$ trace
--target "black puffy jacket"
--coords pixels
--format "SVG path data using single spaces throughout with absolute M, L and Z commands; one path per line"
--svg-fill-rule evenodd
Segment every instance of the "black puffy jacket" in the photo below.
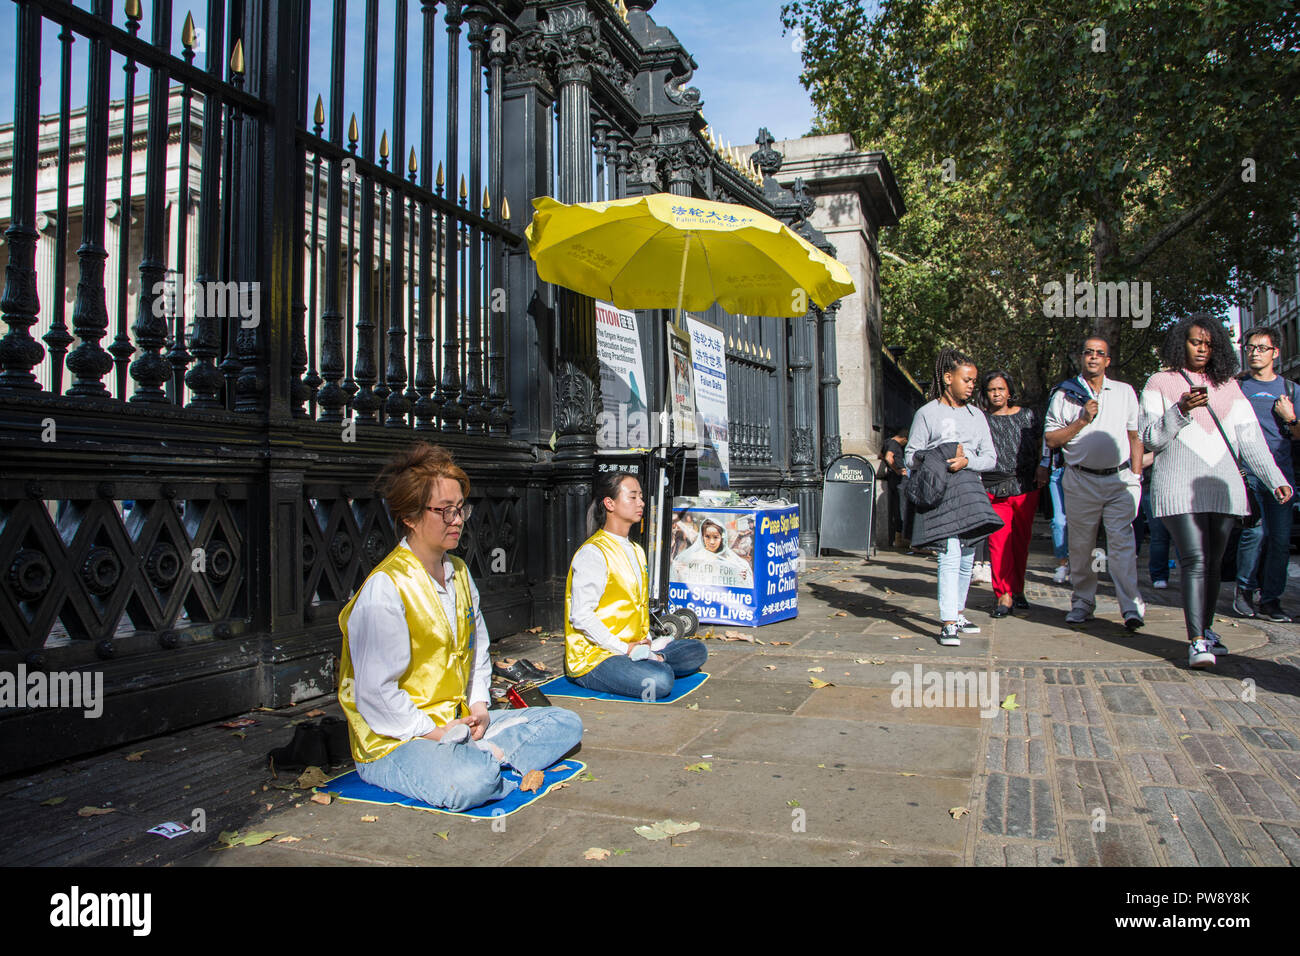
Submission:
M 956 456 L 957 442 L 948 442 L 914 455 L 914 466 L 908 477 L 909 483 L 915 479 L 920 481 L 919 492 L 931 491 L 941 469 L 944 476 L 942 495 L 935 506 L 928 508 L 916 507 L 912 539 L 913 546 L 938 546 L 951 537 L 958 537 L 964 545 L 971 544 L 1002 528 L 1004 523 L 994 511 L 979 475 L 968 468 L 952 473 L 947 471 L 947 460 Z

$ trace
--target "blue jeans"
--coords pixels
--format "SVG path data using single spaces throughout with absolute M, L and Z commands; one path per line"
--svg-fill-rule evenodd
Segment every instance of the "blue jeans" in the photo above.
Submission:
M 1141 548 L 1143 531 L 1149 532 L 1150 540 L 1148 563 L 1149 574 L 1152 581 L 1167 581 L 1169 577 L 1169 558 L 1171 542 L 1170 536 L 1161 519 L 1151 514 L 1149 485 L 1144 484 L 1140 504 L 1139 518 L 1134 527 L 1141 529 L 1136 532 L 1137 546 L 1139 553 Z
M 1237 584 L 1242 590 L 1251 591 L 1261 589 L 1261 603 L 1279 601 L 1286 585 L 1291 530 L 1293 522 L 1293 503 L 1279 504 L 1268 489 L 1255 476 L 1250 476 L 1247 483 L 1261 505 L 1261 519 L 1255 527 L 1241 529 L 1237 555 Z
M 676 639 L 659 652 L 665 658 L 662 662 L 650 660 L 634 661 L 626 656 L 610 656 L 584 675 L 569 678 L 572 682 L 589 690 L 651 701 L 663 699 L 671 694 L 675 679 L 694 673 L 704 665 L 708 655 L 707 649 L 700 639 Z
M 1058 563 L 1067 561 L 1069 557 L 1066 518 L 1063 492 L 1061 486 L 1061 481 L 1064 471 L 1063 467 L 1052 470 L 1048 484 L 1053 513 L 1052 520 L 1052 531 L 1054 554 Z
M 963 547 L 958 538 L 947 538 L 938 554 L 938 594 L 939 614 L 941 622 L 951 622 L 956 620 L 959 613 L 965 609 L 975 554 L 974 545 Z
M 355 764 L 359 775 L 365 782 L 448 810 L 463 811 L 506 796 L 516 788 L 516 784 L 502 777 L 499 766 L 507 763 L 522 774 L 535 769 L 545 769 L 578 745 L 583 731 L 581 718 L 574 712 L 554 707 L 533 707 L 507 711 L 494 711 L 484 740 L 452 744 L 420 737 L 408 740 L 376 761 Z M 502 751 L 505 759 L 499 761 L 482 745 L 490 742 Z

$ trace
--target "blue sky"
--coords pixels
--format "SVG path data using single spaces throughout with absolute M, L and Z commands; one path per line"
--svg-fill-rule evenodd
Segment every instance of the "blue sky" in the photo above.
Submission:
M 651 11 L 652 19 L 673 31 L 700 66 L 689 84 L 701 89 L 704 113 L 717 135 L 735 145 L 752 142 L 760 126 L 767 126 L 778 140 L 805 134 L 811 125 L 814 113 L 807 95 L 798 82 L 801 60 L 780 23 L 781 0 L 660 0 Z M 16 5 L 0 0 L 0 124 L 12 121 Z M 313 92 L 327 92 L 331 3 L 316 0 L 312 13 L 313 53 L 310 72 Z M 351 111 L 361 115 L 359 78 L 365 4 L 356 0 L 349 4 L 348 92 L 345 101 L 345 124 Z M 382 68 L 392 60 L 393 20 L 391 3 L 380 3 L 380 83 L 377 127 L 391 127 L 390 87 Z M 58 110 L 58 28 L 47 21 L 42 36 L 42 111 Z M 80 38 L 73 44 L 73 107 L 84 103 L 87 43 Z M 413 29 L 409 38 L 409 68 L 414 75 L 419 63 L 419 33 Z M 121 97 L 122 60 L 113 56 L 113 97 Z M 177 48 L 186 5 L 176 3 L 173 27 Z M 445 62 L 439 49 L 439 105 L 444 104 Z M 147 73 L 137 74 L 137 93 L 147 91 Z M 114 3 L 114 21 L 123 26 L 122 4 Z M 148 2 L 141 36 L 149 38 Z M 89 7 L 88 0 L 77 0 L 77 6 Z M 413 82 L 408 100 L 416 96 Z

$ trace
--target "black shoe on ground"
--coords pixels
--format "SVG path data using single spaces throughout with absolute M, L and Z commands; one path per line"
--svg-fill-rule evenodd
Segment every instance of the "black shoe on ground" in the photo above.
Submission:
M 1024 593 L 1013 595 L 1013 608 L 1021 610 L 1029 610 L 1031 606 L 1023 594 Z
M 1233 611 L 1237 616 L 1245 618 L 1253 618 L 1257 615 L 1255 609 L 1252 605 L 1249 592 L 1243 591 L 1240 587 L 1234 588 Z
M 1259 606 L 1258 614 L 1273 622 L 1286 623 L 1292 622 L 1292 617 L 1283 612 L 1280 606 L 1280 602 L 1274 601 L 1261 603 Z
M 523 666 L 524 662 L 520 660 L 516 660 L 508 665 L 502 662 L 495 662 L 492 667 L 493 673 L 512 682 L 519 682 L 530 681 L 534 679 L 532 672 Z
M 302 770 L 309 766 L 324 767 L 331 765 L 326 736 L 318 724 L 312 722 L 297 725 L 294 729 L 294 737 L 288 746 L 275 749 L 269 753 L 268 758 L 277 770 Z
M 347 721 L 336 717 L 328 716 L 321 719 L 320 727 L 325 739 L 329 765 L 333 766 L 348 762 L 353 759 L 351 751 Z
M 554 675 L 525 659 L 520 659 L 516 662 L 518 667 L 530 676 L 528 679 L 539 682 L 548 680 L 554 676 Z
M 1125 618 L 1124 625 L 1131 633 L 1145 626 L 1145 620 L 1140 616 L 1134 615 Z
M 1011 606 L 1000 604 L 995 605 L 994 609 L 990 613 L 990 618 L 998 619 L 1010 616 L 1012 610 Z

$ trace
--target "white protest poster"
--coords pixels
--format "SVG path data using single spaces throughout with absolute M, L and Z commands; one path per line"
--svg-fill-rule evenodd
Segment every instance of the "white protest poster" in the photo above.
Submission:
M 670 413 L 673 430 L 673 445 L 680 446 L 697 444 L 696 418 L 690 336 L 685 332 L 669 322 L 666 327 L 668 351 L 668 398 L 667 407 Z
M 724 334 L 720 329 L 688 315 L 685 322 L 691 339 L 696 412 L 698 417 L 700 438 L 698 454 L 700 488 L 710 490 L 728 490 L 728 456 L 729 428 Z
M 649 420 L 645 389 L 646 381 L 635 312 L 618 309 L 610 303 L 595 301 L 597 357 L 599 361 L 603 408 L 597 421 L 597 446 L 603 449 L 623 449 L 648 446 L 650 442 Z

